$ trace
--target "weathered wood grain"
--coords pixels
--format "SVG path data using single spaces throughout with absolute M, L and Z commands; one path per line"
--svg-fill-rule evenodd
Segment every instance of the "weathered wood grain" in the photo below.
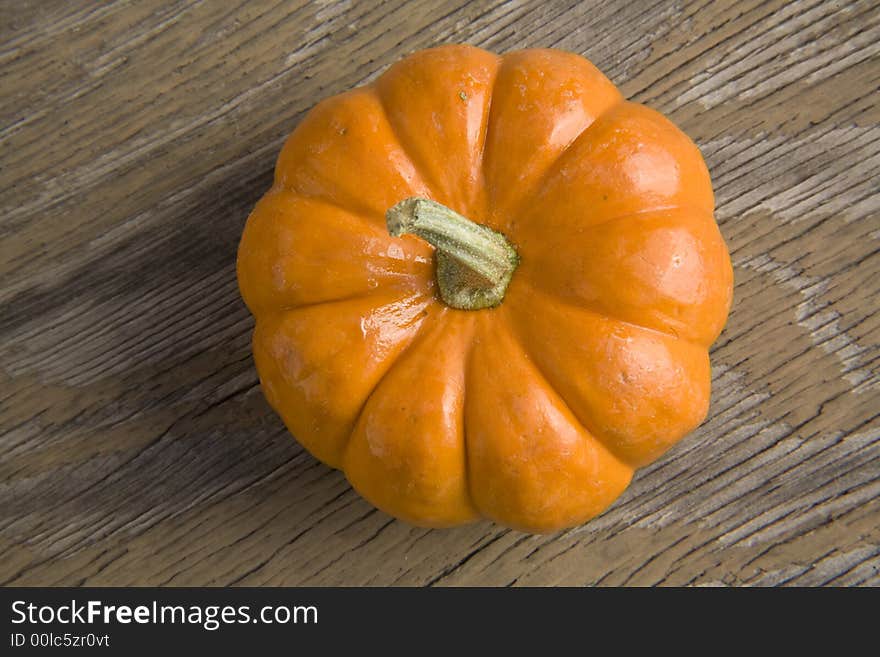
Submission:
M 4 2 L 0 12 L 0 539 L 0 582 L 7 584 L 346 584 L 467 585 L 630 584 L 880 585 L 880 129 L 880 9 L 875 1 L 630 2 L 186 2 Z M 735 304 L 727 327 L 713 351 L 713 402 L 708 421 L 661 460 L 639 473 L 630 489 L 606 514 L 585 526 L 552 536 L 528 536 L 483 523 L 442 532 L 412 528 L 377 512 L 350 490 L 343 476 L 317 463 L 289 437 L 260 394 L 248 347 L 252 321 L 237 294 L 233 259 L 245 218 L 270 181 L 272 164 L 284 137 L 316 101 L 368 80 L 409 51 L 446 42 L 467 42 L 501 52 L 540 45 L 564 48 L 587 55 L 629 96 L 671 116 L 703 149 L 716 187 L 718 221 L 732 251 L 736 276 Z

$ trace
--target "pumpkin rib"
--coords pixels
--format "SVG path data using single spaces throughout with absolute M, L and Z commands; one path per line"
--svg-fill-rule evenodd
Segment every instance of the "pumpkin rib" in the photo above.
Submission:
M 426 322 L 422 322 L 421 326 L 417 330 L 410 340 L 392 360 L 389 366 L 376 382 L 368 394 L 356 416 L 354 425 L 352 430 L 352 434 L 359 421 L 362 414 L 367 404 L 389 374 L 413 345 L 423 340 L 426 333 L 430 333 L 430 328 L 425 328 Z M 449 309 L 437 304 L 438 310 L 433 319 L 438 322 L 448 313 Z M 344 462 L 347 446 L 351 439 L 350 435 L 342 451 L 341 460 Z
M 347 304 L 353 301 L 367 300 L 374 296 L 381 296 L 381 292 L 356 295 L 339 299 L 329 300 L 298 306 L 281 308 L 273 312 L 260 313 L 255 319 L 259 321 L 264 320 L 278 320 L 293 312 L 304 312 L 330 305 Z M 444 314 L 448 309 L 438 302 L 433 295 L 417 293 L 413 294 L 387 295 L 385 299 L 373 307 L 381 308 L 397 302 L 406 300 L 420 303 L 425 302 L 425 309 L 435 306 L 440 314 Z
M 471 472 L 471 465 L 469 453 L 468 432 L 466 417 L 467 402 L 469 389 L 468 384 L 475 344 L 474 337 L 478 335 L 480 330 L 480 326 L 484 321 L 481 317 L 477 317 L 474 322 L 464 359 L 464 371 L 462 395 L 463 395 L 462 424 L 462 442 L 464 449 L 465 485 L 470 503 L 473 508 L 477 510 L 481 517 L 485 517 L 485 514 L 478 508 L 473 491 L 473 482 Z
M 529 449 L 547 449 L 548 443 L 553 451 L 560 447 L 554 441 L 575 435 L 579 438 L 580 453 L 560 455 L 560 467 L 568 471 L 569 467 L 577 468 L 578 459 L 585 456 L 595 463 L 597 458 L 605 463 L 599 472 L 606 477 L 602 482 L 577 480 L 576 488 L 578 495 L 590 491 L 575 507 L 566 506 L 571 497 L 557 503 L 549 502 L 541 496 L 515 502 L 498 494 L 498 489 L 491 486 L 480 494 L 470 493 L 475 508 L 485 517 L 522 531 L 545 533 L 585 521 L 605 511 L 628 485 L 634 472 L 633 467 L 624 461 L 585 425 L 529 356 L 507 317 L 499 316 L 490 324 L 486 322 L 477 330 L 494 341 L 500 341 L 510 353 L 504 363 L 517 362 L 513 374 L 524 374 L 507 378 L 502 388 L 515 385 L 514 381 L 529 381 L 524 388 L 541 400 L 543 422 L 539 421 L 540 428 L 551 430 L 526 437 L 518 448 L 505 439 L 497 442 L 501 434 L 490 432 L 477 439 L 472 434 L 466 444 L 470 479 L 474 478 L 470 458 L 471 452 L 485 454 L 488 448 L 489 462 L 498 457 L 491 455 L 500 447 L 508 450 L 512 447 L 516 456 L 510 462 L 515 471 L 522 468 L 514 477 L 524 489 L 534 493 L 535 476 L 541 477 L 541 459 L 534 461 L 525 455 Z M 471 395 L 465 403 L 465 431 L 474 418 L 474 408 L 486 403 L 482 391 L 478 391 L 479 398 L 475 403 Z M 465 381 L 486 376 L 486 369 L 477 370 L 472 361 L 476 356 L 487 357 L 473 349 Z M 503 498 L 509 506 L 500 515 L 496 506 Z M 518 418 L 518 413 L 505 409 L 505 417 Z M 537 418 L 528 417 L 513 422 L 527 424 Z M 504 399 L 501 404 L 509 403 L 511 399 Z M 476 445 L 475 440 L 487 441 Z M 484 422 L 480 427 L 492 425 Z M 485 464 L 487 457 L 479 459 Z
M 269 198 L 280 195 L 288 195 L 292 197 L 301 199 L 328 207 L 356 218 L 363 224 L 364 229 L 377 237 L 387 241 L 389 245 L 397 245 L 406 248 L 414 242 L 407 240 L 402 243 L 398 240 L 390 236 L 385 226 L 384 213 L 381 218 L 381 223 L 370 218 L 374 213 L 367 209 L 354 210 L 320 196 L 304 194 L 282 183 L 275 183 L 266 193 L 263 198 Z
M 426 193 L 426 184 L 390 123 L 388 115 L 372 85 L 364 85 L 339 95 L 324 99 L 311 110 L 286 140 L 277 158 L 274 171 L 274 183 L 305 197 L 331 200 L 348 212 L 361 214 L 377 225 L 383 225 L 384 212 L 402 197 Z
M 559 162 L 575 145 L 579 141 L 604 117 L 611 113 L 627 100 L 621 96 L 616 103 L 606 108 L 600 113 L 572 139 L 569 142 L 558 154 L 550 164 L 535 187 L 541 186 L 546 180 L 546 176 L 552 172 Z
M 510 226 L 509 237 L 515 242 L 531 242 L 547 231 L 554 231 L 570 222 L 582 225 L 584 230 L 641 211 L 658 211 L 665 208 L 694 208 L 714 215 L 714 200 L 709 173 L 698 147 L 665 116 L 649 107 L 624 99 L 605 111 L 573 141 L 548 170 L 541 183 L 518 209 Z
M 563 303 L 595 312 L 641 328 L 658 331 L 708 349 L 717 337 L 729 312 L 730 296 L 727 284 L 711 285 L 703 281 L 718 279 L 724 281 L 732 276 L 729 260 L 714 216 L 699 208 L 677 206 L 672 208 L 648 209 L 602 221 L 584 230 L 584 237 L 593 236 L 586 248 L 567 252 L 569 245 L 578 235 L 557 235 L 523 261 L 522 279 L 533 291 L 540 291 Z M 634 263 L 616 270 L 618 255 L 629 258 Z M 692 267 L 694 276 L 687 276 L 674 271 L 683 262 L 685 267 Z M 623 291 L 608 295 L 618 281 Z M 653 268 L 638 270 L 642 262 Z
M 565 155 L 603 118 L 627 101 L 621 96 L 616 103 L 608 107 L 601 112 L 570 141 L 554 158 L 548 165 L 544 171 L 528 191 L 524 192 L 519 202 L 512 212 L 508 221 L 508 225 L 521 215 L 523 211 L 523 207 L 533 200 L 534 192 L 543 187 Z
M 409 337 L 408 341 L 398 353 L 391 358 L 389 363 L 385 370 L 380 376 L 367 395 L 354 417 L 354 421 L 351 429 L 343 443 L 339 458 L 340 468 L 344 460 L 346 452 L 350 443 L 356 426 L 360 419 L 369 400 L 401 358 L 419 338 L 422 334 L 426 332 L 426 326 L 427 322 L 422 319 L 419 325 L 416 329 L 413 335 Z M 432 305 L 438 306 L 437 315 L 431 319 L 438 320 L 447 313 L 447 309 L 436 303 L 436 299 L 432 297 L 428 301 L 423 312 L 427 313 L 427 309 Z
M 592 63 L 573 53 L 550 49 L 534 48 L 506 53 L 502 58 L 494 86 L 481 167 L 491 205 L 488 209 L 489 225 L 501 230 L 517 213 L 519 208 L 542 183 L 543 177 L 556 161 L 587 128 L 622 99 L 620 92 Z M 519 163 L 517 167 L 510 167 L 510 161 Z
M 483 209 L 474 207 L 485 195 L 479 176 L 489 105 L 501 57 L 482 49 L 465 45 L 444 45 L 418 52 L 395 63 L 373 82 L 372 86 L 395 136 L 431 192 L 430 198 L 467 216 L 480 216 Z M 480 99 L 481 115 L 477 124 L 472 110 L 476 99 Z M 472 128 L 479 128 L 479 134 L 474 135 Z
M 644 381 L 637 361 L 635 370 L 612 370 L 620 380 L 614 383 L 608 376 L 609 372 L 596 371 L 597 366 L 607 360 L 617 361 L 616 356 L 604 351 L 600 355 L 585 353 L 554 353 L 552 335 L 548 336 L 544 329 L 526 331 L 522 316 L 511 322 L 523 348 L 538 369 L 589 431 L 620 459 L 633 467 L 640 467 L 652 461 L 692 430 L 704 419 L 708 408 L 711 373 L 708 363 L 708 350 L 704 346 L 568 304 L 560 304 L 547 295 L 534 295 L 552 301 L 539 311 L 544 316 L 550 307 L 575 313 L 571 318 L 576 321 L 578 315 L 591 316 L 599 321 L 617 324 L 644 337 L 638 341 L 645 347 L 652 347 L 651 335 L 656 337 L 669 360 L 651 360 L 652 366 L 674 363 L 684 369 L 684 379 L 675 378 L 675 383 L 684 387 L 677 392 L 684 395 L 681 407 L 673 405 L 674 413 L 669 417 L 669 397 L 675 390 L 666 390 L 656 398 L 644 398 Z M 548 373 L 547 368 L 558 369 L 573 357 L 591 358 L 588 365 L 593 371 L 586 379 L 581 371 L 577 376 Z M 629 409 L 621 415 L 606 415 L 604 422 L 608 425 L 601 430 L 592 415 L 608 410 L 602 405 L 610 397 Z M 639 437 L 639 444 L 634 446 L 621 438 L 634 431 Z M 662 382 L 670 384 L 670 373 L 661 369 L 659 373 Z M 575 383 L 580 378 L 588 382 L 586 389 L 581 391 Z M 659 412 L 647 426 L 645 412 Z M 523 313 L 519 307 L 508 309 L 509 313 Z M 659 427 L 660 431 L 651 439 L 648 435 Z M 577 404 L 572 396 L 581 397 L 587 395 Z M 551 345 L 549 350 L 534 345 Z M 627 354 L 628 348 L 620 346 L 622 353 Z M 651 457 L 644 457 L 646 449 Z
M 712 213 L 707 213 L 706 209 L 683 204 L 677 204 L 675 205 L 669 205 L 652 207 L 648 207 L 635 211 L 607 217 L 596 223 L 591 224 L 586 228 L 589 230 L 614 222 L 634 218 L 643 215 L 659 212 L 674 211 L 691 212 L 702 215 L 708 215 L 710 220 L 714 222 L 714 218 Z
M 376 86 L 377 80 L 367 86 L 376 98 L 382 111 L 385 120 L 396 142 L 399 146 L 410 162 L 427 189 L 429 198 L 436 198 L 436 191 L 439 187 L 437 181 L 432 180 L 430 176 L 426 174 L 424 163 L 421 163 L 413 156 L 398 130 L 390 118 L 387 105 L 382 95 Z
M 403 296 L 392 294 L 381 302 L 353 304 L 358 299 L 317 305 L 306 309 L 300 308 L 281 314 L 258 318 L 254 333 L 254 356 L 262 387 L 271 406 L 277 410 L 288 429 L 315 456 L 332 467 L 338 468 L 342 452 L 366 400 L 375 388 L 375 383 L 359 391 L 373 375 L 379 381 L 432 315 L 446 309 L 439 306 L 434 298 L 423 295 Z M 329 338 L 320 321 L 336 318 L 337 328 Z M 368 334 L 364 326 L 364 309 L 372 312 L 372 332 Z M 403 323 L 394 315 L 396 310 L 403 311 L 409 322 Z M 350 406 L 354 395 L 363 396 L 355 409 Z M 387 350 L 386 354 L 375 357 L 377 344 Z M 335 399 L 335 405 L 326 405 L 319 399 Z M 347 365 L 346 360 L 357 362 L 357 366 Z
M 270 197 L 276 195 L 283 194 L 321 204 L 347 214 L 353 217 L 357 217 L 363 224 L 364 228 L 379 237 L 387 237 L 387 231 L 383 231 L 382 225 L 373 219 L 369 218 L 375 214 L 367 208 L 351 208 L 347 207 L 342 204 L 318 195 L 304 193 L 282 182 L 275 182 L 267 192 L 265 196 Z
M 634 469 L 634 466 L 618 455 L 612 447 L 608 445 L 598 432 L 589 426 L 578 415 L 561 393 L 551 381 L 542 369 L 537 360 L 533 358 L 526 346 L 526 342 L 520 334 L 509 325 L 516 324 L 508 317 L 505 321 L 509 333 L 526 356 L 533 367 L 533 372 L 540 382 L 550 390 L 558 401 L 570 414 L 572 419 L 581 429 L 606 450 L 622 465 Z
M 257 313 L 298 308 L 321 303 L 347 299 L 391 288 L 405 293 L 420 292 L 431 293 L 433 284 L 431 248 L 413 239 L 397 240 L 372 222 L 336 204 L 276 187 L 262 198 L 248 218 L 237 253 L 236 266 L 240 291 L 248 307 Z M 339 250 L 340 242 L 365 252 L 353 259 Z M 333 274 L 340 283 L 339 289 L 329 283 L 328 274 Z M 304 248 L 316 257 L 303 258 Z M 324 262 L 320 270 L 313 262 Z
M 527 344 L 528 342 L 516 327 L 518 323 L 511 318 L 506 321 L 510 334 L 515 340 L 532 365 L 536 376 L 549 388 L 555 393 L 561 403 L 571 414 L 579 424 L 582 429 L 596 440 L 616 458 L 628 466 L 632 467 L 630 463 L 622 459 L 607 442 L 605 438 L 585 421 L 581 414 L 575 413 L 573 408 L 544 371 Z
M 481 516 L 472 502 L 468 485 L 464 420 L 466 364 L 472 342 L 475 316 L 444 311 L 428 326 L 423 326 L 412 340 L 397 356 L 394 363 L 376 384 L 363 406 L 341 458 L 342 468 L 351 485 L 369 501 L 385 512 L 420 526 L 446 527 L 478 520 Z M 384 418 L 389 411 L 399 416 L 416 412 L 420 422 L 424 422 L 425 412 L 432 421 L 438 408 L 431 403 L 427 409 L 417 400 L 408 406 L 405 396 L 410 390 L 408 379 L 420 375 L 422 361 L 433 356 L 434 346 L 438 342 L 449 347 L 449 339 L 454 347 L 449 351 L 441 350 L 446 356 L 438 370 L 444 382 L 452 367 L 461 379 L 461 386 L 455 395 L 459 407 L 454 433 L 431 434 L 431 428 L 424 428 L 430 438 L 426 450 L 420 424 L 410 429 L 386 429 Z M 398 436 L 414 440 L 413 444 L 422 443 L 422 454 L 431 454 L 426 460 L 417 447 L 413 451 L 395 445 Z M 435 389 L 437 372 L 430 372 L 424 383 L 441 396 L 441 408 L 448 388 Z M 459 481 L 459 486 L 439 491 L 426 482 L 437 481 Z M 454 471 L 436 472 L 450 466 L 449 456 L 456 456 L 459 462 Z M 410 485 L 416 489 L 415 499 L 409 498 L 400 488 L 409 490 Z M 427 500 L 442 507 L 434 510 L 423 508 Z M 372 443 L 368 437 L 378 428 L 379 434 Z M 407 454 L 402 460 L 394 458 L 401 452 Z M 383 457 L 389 450 L 392 454 L 390 460 Z M 382 472 L 377 481 L 374 469 Z M 435 448 L 429 448 L 432 441 L 438 441 Z M 396 491 L 389 499 L 389 491 Z
M 499 79 L 499 74 L 503 66 L 505 57 L 501 56 L 498 61 L 489 91 L 488 98 L 484 112 L 481 133 L 482 131 L 482 140 L 477 157 L 481 179 L 476 186 L 478 188 L 485 188 L 486 177 L 484 164 L 485 160 L 485 151 L 492 123 L 492 108 L 497 86 Z
M 632 327 L 684 342 L 698 348 L 707 349 L 706 345 L 699 342 L 679 335 L 675 333 L 648 326 L 611 314 L 605 310 L 600 310 L 585 303 L 576 303 L 568 299 L 537 286 L 523 276 L 522 285 L 527 286 L 530 293 L 542 295 L 561 305 L 565 306 L 618 322 Z
M 286 305 L 260 312 L 254 317 L 259 318 L 272 319 L 291 312 L 303 310 L 309 310 L 323 306 L 365 299 L 375 296 L 381 296 L 381 292 L 378 290 L 360 294 L 355 294 L 343 297 L 333 299 L 329 299 L 300 305 Z M 418 294 L 410 295 L 414 298 L 418 297 Z M 402 295 L 403 298 L 408 295 Z
M 473 215 L 480 218 L 478 222 L 491 227 L 492 221 L 488 198 L 486 191 L 487 187 L 486 183 L 487 179 L 484 166 L 485 152 L 491 125 L 491 111 L 499 76 L 499 72 L 503 63 L 503 56 L 498 58 L 490 87 L 481 125 L 482 138 L 476 159 L 479 178 L 473 186 L 471 197 L 468 201 L 468 207 Z
M 289 194 L 307 200 L 321 203 L 360 218 L 364 224 L 374 228 L 379 228 L 378 221 L 380 217 L 379 213 L 374 211 L 366 206 L 359 206 L 349 207 L 341 203 L 329 200 L 325 197 L 318 195 L 305 193 L 283 182 L 279 181 L 274 183 L 270 191 L 276 188 L 280 189 L 283 193 Z

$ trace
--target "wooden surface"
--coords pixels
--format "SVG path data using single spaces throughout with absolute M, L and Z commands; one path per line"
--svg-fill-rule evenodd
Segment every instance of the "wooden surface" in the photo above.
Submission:
M 880 313 L 880 109 L 880 10 L 876 1 L 512 2 L 90 2 L 5 0 L 0 11 L 0 500 L 0 582 L 19 585 L 228 584 L 406 585 L 695 584 L 879 585 L 880 581 Z M 248 346 L 253 322 L 238 296 L 233 265 L 245 216 L 267 187 L 282 140 L 316 101 L 368 80 L 409 51 L 448 42 L 466 42 L 500 51 L 548 45 L 585 54 L 631 97 L 667 114 L 697 142 L 708 161 L 718 200 L 717 218 L 735 262 L 735 301 L 727 328 L 713 350 L 713 402 L 707 423 L 638 477 L 610 511 L 586 526 L 552 536 L 528 536 L 483 523 L 441 532 L 409 527 L 373 509 L 350 489 L 342 475 L 316 462 L 288 435 L 260 393 Z

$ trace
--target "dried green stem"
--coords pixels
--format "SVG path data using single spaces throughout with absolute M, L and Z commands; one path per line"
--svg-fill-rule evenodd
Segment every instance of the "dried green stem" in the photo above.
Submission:
M 412 197 L 400 202 L 386 212 L 386 221 L 389 233 L 396 237 L 406 234 L 413 234 L 432 244 L 436 250 L 436 275 L 441 297 L 446 304 L 456 309 L 471 310 L 495 307 L 501 303 L 511 278 L 519 262 L 517 252 L 504 235 L 459 214 L 444 205 L 427 199 Z

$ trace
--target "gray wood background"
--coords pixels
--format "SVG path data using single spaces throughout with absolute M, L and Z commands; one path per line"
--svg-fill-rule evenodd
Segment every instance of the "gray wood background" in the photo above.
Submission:
M 876 1 L 634 1 L 278 2 L 264 1 L 92 2 L 7 0 L 0 13 L 0 583 L 22 585 L 81 584 L 553 585 L 632 584 L 880 585 L 880 313 L 880 109 L 880 10 Z M 270 183 L 272 164 L 284 138 L 316 101 L 369 80 L 407 52 L 447 42 L 466 42 L 501 52 L 535 46 L 563 48 L 586 55 L 632 98 L 670 115 L 701 147 L 715 182 L 719 222 L 735 262 L 736 296 L 728 326 L 713 350 L 713 402 L 708 421 L 661 460 L 639 473 L 629 491 L 602 517 L 580 528 L 550 536 L 529 536 L 484 523 L 441 532 L 413 528 L 377 512 L 351 490 L 342 475 L 316 462 L 290 437 L 262 398 L 249 351 L 252 320 L 238 296 L 233 265 L 245 216 Z

